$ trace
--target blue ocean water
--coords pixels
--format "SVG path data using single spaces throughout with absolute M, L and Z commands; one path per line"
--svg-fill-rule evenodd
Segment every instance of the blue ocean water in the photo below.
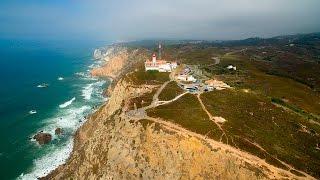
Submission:
M 93 107 L 101 104 L 106 100 L 102 95 L 102 91 L 108 84 L 107 80 L 96 79 L 89 76 L 89 69 L 94 66 L 98 66 L 100 62 L 92 60 L 92 53 L 94 49 L 108 42 L 100 42 L 78 41 L 73 42 L 63 41 L 34 41 L 26 40 L 22 41 L 16 40 L 0 40 L 0 171 L 1 179 L 13 179 L 17 178 L 26 179 L 34 179 L 45 174 L 53 169 L 58 165 L 65 161 L 71 151 L 73 140 L 72 136 L 78 127 L 85 121 L 85 117 L 93 111 Z M 46 145 L 41 146 L 28 138 L 41 130 L 53 134 L 53 141 Z M 59 136 L 54 135 L 54 130 L 58 127 L 63 129 L 63 135 Z M 50 84 L 47 88 L 38 88 L 37 86 L 42 83 Z M 30 110 L 36 110 L 37 114 L 30 114 Z

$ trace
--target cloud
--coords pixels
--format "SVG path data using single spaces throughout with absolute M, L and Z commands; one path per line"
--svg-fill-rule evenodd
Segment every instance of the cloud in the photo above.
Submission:
M 320 11 L 316 8 L 320 6 L 320 1 L 316 0 L 211 0 L 163 0 L 159 1 L 153 0 L 126 0 L 110 1 L 94 0 L 46 1 L 41 1 L 31 0 L 31 3 L 14 1 L 14 3 L 7 2 L 3 4 L 5 11 L 0 12 L 0 35 L 15 36 L 50 36 L 68 38 L 76 37 L 81 38 L 85 37 L 90 38 L 114 40 L 125 40 L 155 38 L 192 39 L 236 39 L 254 36 L 260 36 L 267 37 L 282 34 L 312 32 L 320 30 L 320 23 L 317 19 L 320 15 Z

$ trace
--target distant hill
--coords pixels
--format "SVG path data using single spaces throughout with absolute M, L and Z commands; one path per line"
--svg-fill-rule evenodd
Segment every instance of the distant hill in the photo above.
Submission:
M 206 40 L 171 40 L 159 39 L 141 40 L 126 42 L 121 44 L 134 47 L 138 46 L 150 49 L 155 47 L 159 42 L 161 42 L 166 45 L 187 44 L 196 44 L 222 46 L 258 46 L 277 45 L 294 44 L 306 46 L 311 46 L 320 45 L 320 32 L 315 32 L 317 33 L 302 34 L 290 35 L 286 35 L 278 36 L 270 38 L 265 38 L 255 37 L 239 40 L 212 40 L 214 41 Z

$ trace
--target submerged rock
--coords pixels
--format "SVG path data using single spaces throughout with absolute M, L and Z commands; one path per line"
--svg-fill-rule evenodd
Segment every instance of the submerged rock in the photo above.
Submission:
M 52 135 L 48 133 L 39 132 L 39 133 L 33 136 L 33 140 L 34 139 L 41 145 L 49 143 L 52 139 Z
M 56 128 L 55 131 L 55 135 L 61 135 L 63 132 L 64 131 L 60 128 Z

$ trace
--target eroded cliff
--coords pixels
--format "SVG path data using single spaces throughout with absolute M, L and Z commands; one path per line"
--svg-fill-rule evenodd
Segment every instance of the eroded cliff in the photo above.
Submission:
M 103 106 L 95 113 L 90 118 L 78 131 L 75 137 L 75 144 L 73 152 L 67 163 L 61 166 L 44 179 L 261 179 L 298 178 L 289 172 L 269 165 L 262 160 L 236 149 L 189 131 L 183 128 L 160 119 L 147 119 L 131 118 L 126 115 L 129 109 L 127 105 L 132 98 L 137 97 L 149 92 L 160 86 L 154 85 L 135 85 L 124 78 L 119 79 L 112 88 L 108 103 Z M 123 70 L 124 66 L 129 63 L 130 55 L 120 54 L 119 57 L 115 57 L 114 64 L 117 60 L 122 61 L 115 69 L 105 67 L 95 75 L 114 75 Z

